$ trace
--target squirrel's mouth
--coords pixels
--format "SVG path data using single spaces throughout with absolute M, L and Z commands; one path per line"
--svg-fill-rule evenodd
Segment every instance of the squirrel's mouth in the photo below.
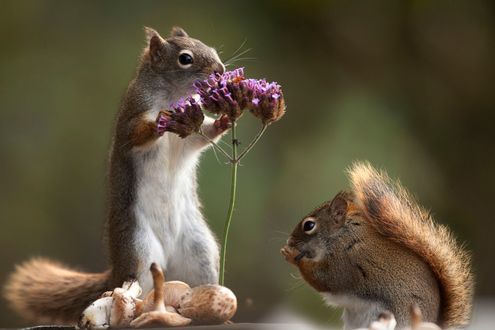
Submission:
M 286 261 L 295 265 L 298 265 L 299 261 L 304 257 L 311 257 L 309 252 L 305 250 L 298 250 L 297 248 L 286 245 L 280 251 L 281 253 L 284 257 Z

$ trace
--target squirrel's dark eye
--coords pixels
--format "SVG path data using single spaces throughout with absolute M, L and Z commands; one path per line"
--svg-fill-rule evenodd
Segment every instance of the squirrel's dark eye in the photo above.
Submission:
M 181 54 L 179 57 L 179 62 L 184 65 L 191 64 L 193 63 L 193 59 L 191 55 L 187 54 Z
M 179 56 L 178 61 L 179 65 L 184 68 L 188 68 L 189 67 L 193 64 L 194 60 L 192 54 L 188 51 L 182 51 Z
M 306 234 L 310 234 L 314 232 L 317 226 L 317 225 L 313 218 L 307 218 L 309 219 L 305 219 L 302 224 L 302 229 Z
M 303 228 L 305 232 L 310 231 L 315 227 L 315 222 L 311 221 L 308 221 L 304 223 L 304 228 Z

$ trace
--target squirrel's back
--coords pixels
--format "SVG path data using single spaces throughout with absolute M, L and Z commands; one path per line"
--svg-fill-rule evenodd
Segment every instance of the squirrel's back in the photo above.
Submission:
M 458 245 L 450 232 L 446 227 L 434 222 L 430 214 L 415 202 L 408 192 L 397 182 L 392 181 L 387 174 L 377 171 L 370 164 L 356 163 L 349 170 L 350 181 L 358 204 L 364 212 L 367 218 L 379 233 L 416 253 L 428 264 L 438 281 L 441 291 L 440 322 L 443 327 L 464 326 L 469 322 L 471 313 L 473 290 L 473 277 L 471 271 L 469 254 L 462 247 Z

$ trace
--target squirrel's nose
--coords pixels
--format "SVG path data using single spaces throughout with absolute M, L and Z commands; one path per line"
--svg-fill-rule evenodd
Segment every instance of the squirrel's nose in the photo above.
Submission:
M 225 72 L 225 66 L 220 62 L 218 62 L 214 64 L 212 68 L 213 68 L 213 71 L 217 73 L 222 74 Z

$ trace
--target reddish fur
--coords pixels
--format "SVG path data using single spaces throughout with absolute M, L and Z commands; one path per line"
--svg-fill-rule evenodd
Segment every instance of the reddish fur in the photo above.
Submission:
M 96 274 L 83 273 L 68 269 L 60 264 L 45 259 L 37 258 L 24 263 L 16 267 L 16 271 L 9 277 L 5 290 L 5 297 L 10 303 L 13 309 L 26 319 L 38 323 L 76 324 L 83 310 L 95 300 L 104 292 L 109 289 L 107 285 L 108 272 Z
M 156 123 L 152 121 L 147 120 L 142 116 L 135 119 L 134 125 L 132 125 L 132 130 L 130 139 L 133 146 L 140 146 L 152 141 L 158 138 L 159 136 Z
M 319 276 L 316 272 L 321 271 L 325 271 L 329 267 L 323 262 L 315 262 L 311 260 L 306 259 L 302 258 L 300 262 L 296 264 L 299 269 L 301 274 L 306 282 L 318 291 L 321 292 L 327 292 L 328 288 L 325 284 L 325 282 L 321 280 Z
M 379 233 L 414 252 L 424 260 L 432 270 L 441 288 L 441 314 L 440 321 L 442 327 L 456 327 L 468 325 L 470 317 L 472 304 L 473 286 L 473 276 L 471 271 L 469 254 L 457 244 L 454 238 L 447 228 L 434 222 L 429 213 L 419 206 L 404 188 L 397 182 L 393 182 L 385 173 L 377 171 L 368 164 L 355 164 L 349 171 L 350 180 L 356 197 L 356 202 L 361 208 L 370 222 Z

